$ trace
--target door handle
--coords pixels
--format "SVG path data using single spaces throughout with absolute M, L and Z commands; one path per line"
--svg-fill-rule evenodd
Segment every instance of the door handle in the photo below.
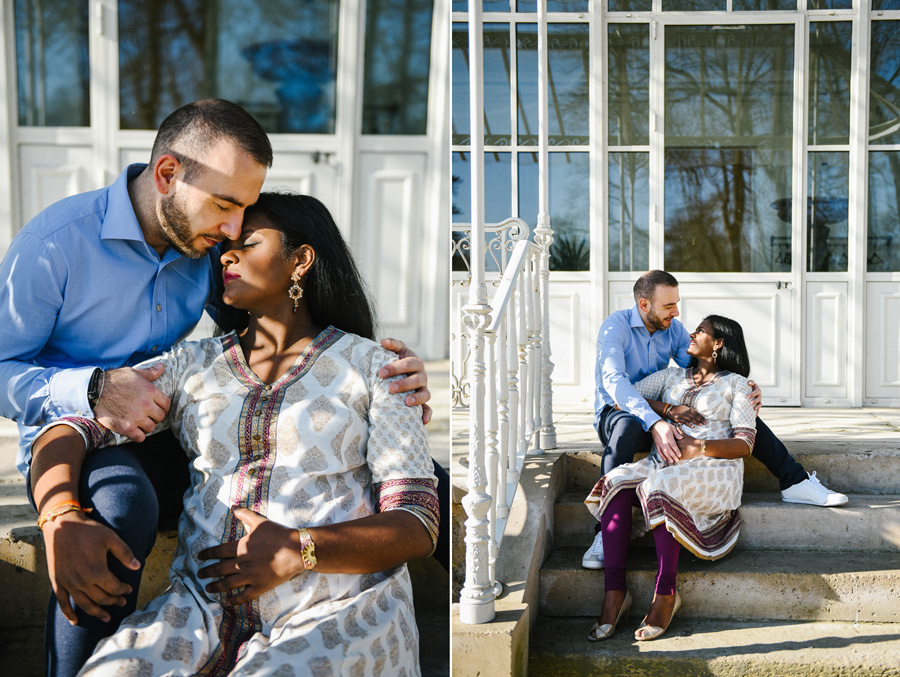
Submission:
M 783 286 L 785 289 L 790 289 L 791 285 L 791 282 L 784 282 L 778 281 L 776 287 L 776 288 L 780 290 Z

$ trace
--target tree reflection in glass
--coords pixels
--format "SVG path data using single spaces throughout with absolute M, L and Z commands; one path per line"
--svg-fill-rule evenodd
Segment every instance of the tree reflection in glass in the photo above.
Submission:
M 671 26 L 666 28 L 665 95 L 665 268 L 675 271 L 729 271 L 738 272 L 789 271 L 791 267 L 791 225 L 779 219 L 774 202 L 791 195 L 792 97 L 794 25 L 761 25 L 757 26 Z
M 222 97 L 240 104 L 258 119 L 267 131 L 279 133 L 333 133 L 336 113 L 335 94 L 339 0 L 298 3 L 294 0 L 118 0 L 120 99 L 120 124 L 123 129 L 155 129 L 169 112 L 200 97 Z

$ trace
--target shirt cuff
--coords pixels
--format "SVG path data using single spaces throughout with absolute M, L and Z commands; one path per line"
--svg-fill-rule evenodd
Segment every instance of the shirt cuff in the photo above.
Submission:
M 659 415 L 648 406 L 647 408 L 648 412 L 642 412 L 639 417 L 643 424 L 644 430 L 648 432 L 657 421 L 664 420 Z
M 88 389 L 91 377 L 96 367 L 92 366 L 60 370 L 50 378 L 49 386 L 50 392 L 50 401 L 62 412 L 75 412 L 81 414 L 88 414 L 92 412 L 88 399 Z

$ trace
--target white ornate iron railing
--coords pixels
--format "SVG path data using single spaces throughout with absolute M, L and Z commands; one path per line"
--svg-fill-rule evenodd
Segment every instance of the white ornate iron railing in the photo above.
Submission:
M 495 576 L 496 562 L 519 475 L 527 453 L 538 454 L 556 445 L 552 414 L 552 394 L 549 331 L 549 252 L 553 239 L 548 210 L 547 19 L 546 0 L 538 1 L 538 71 L 539 143 L 538 147 L 539 211 L 533 242 L 520 238 L 506 259 L 506 247 L 500 247 L 494 261 L 503 273 L 492 300 L 487 298 L 485 221 L 482 0 L 469 0 L 468 29 L 470 110 L 471 222 L 467 242 L 469 267 L 468 302 L 462 309 L 462 324 L 467 343 L 465 356 L 469 413 L 469 440 L 467 493 L 462 502 L 465 511 L 466 577 L 460 596 L 460 621 L 474 625 L 494 620 L 494 600 L 501 587 Z

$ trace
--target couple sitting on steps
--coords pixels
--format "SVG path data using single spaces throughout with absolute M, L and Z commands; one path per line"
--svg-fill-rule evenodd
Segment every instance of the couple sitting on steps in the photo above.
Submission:
M 596 366 L 595 427 L 604 446 L 601 478 L 585 501 L 599 522 L 597 535 L 581 561 L 586 569 L 605 569 L 605 595 L 602 612 L 587 638 L 593 642 L 611 637 L 633 599 L 625 586 L 625 563 L 632 526 L 632 505 L 641 507 L 647 527 L 652 529 L 658 557 L 658 572 L 652 606 L 634 636 L 638 640 L 653 640 L 663 634 L 681 602 L 675 586 L 678 555 L 683 545 L 699 558 L 717 559 L 728 553 L 736 542 L 740 527 L 739 508 L 743 482 L 743 458 L 752 453 L 780 480 L 782 501 L 834 507 L 847 503 L 847 496 L 829 490 L 806 472 L 756 414 L 761 404 L 761 390 L 747 378 L 751 369 L 742 331 L 738 322 L 716 315 L 707 316 L 690 335 L 678 319 L 678 281 L 670 274 L 657 270 L 645 274 L 634 284 L 635 307 L 611 314 L 600 328 Z M 640 462 L 632 463 L 636 452 L 652 452 Z M 679 366 L 667 369 L 671 359 Z

